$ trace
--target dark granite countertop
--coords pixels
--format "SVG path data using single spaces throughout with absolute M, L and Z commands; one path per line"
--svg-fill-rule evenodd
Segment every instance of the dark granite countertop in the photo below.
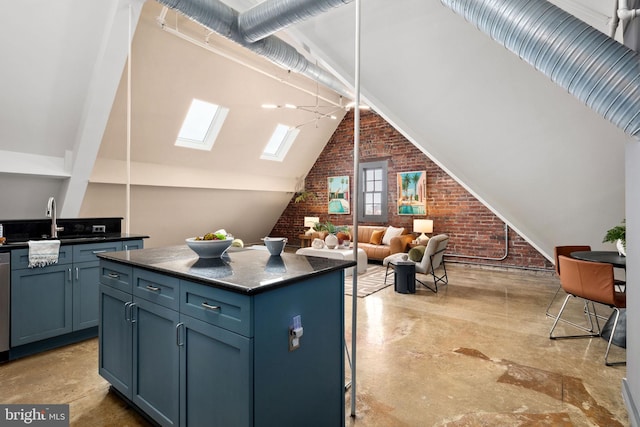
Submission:
M 94 236 L 68 236 L 59 238 L 61 245 L 82 244 L 98 243 L 105 242 L 120 241 L 135 240 L 149 238 L 149 236 L 145 235 L 122 233 L 107 233 L 105 234 L 101 234 Z M 0 245 L 0 252 L 7 252 L 16 249 L 21 249 L 28 248 L 28 241 L 19 241 L 15 242 L 8 241 L 4 245 Z M 41 239 L 32 239 L 35 240 L 43 240 Z
M 348 260 L 338 260 L 284 253 L 280 256 L 271 256 L 267 250 L 230 248 L 221 259 L 201 259 L 186 245 L 159 248 L 152 248 L 132 251 L 112 252 L 97 255 L 102 259 L 144 268 L 153 271 L 239 293 L 255 294 L 279 287 L 292 284 L 303 279 L 354 266 L 357 262 Z

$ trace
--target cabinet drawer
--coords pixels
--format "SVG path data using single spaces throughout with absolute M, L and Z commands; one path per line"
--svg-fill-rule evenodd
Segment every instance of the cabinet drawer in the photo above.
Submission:
M 19 249 L 11 251 L 11 268 L 12 270 L 28 268 L 29 262 L 29 249 Z M 72 246 L 60 246 L 58 260 L 58 265 L 69 264 L 73 262 L 72 255 L 73 255 Z
M 179 279 L 150 271 L 139 269 L 134 269 L 133 292 L 134 295 L 175 310 L 178 310 L 179 302 Z
M 110 242 L 86 244 L 74 245 L 73 248 L 73 260 L 75 263 L 80 262 L 94 261 L 98 260 L 97 254 L 101 253 L 118 251 L 122 251 L 122 242 L 117 241 L 115 242 Z
M 181 281 L 180 306 L 180 312 L 201 320 L 247 337 L 253 337 L 253 329 L 251 325 L 252 299 L 248 296 L 219 289 L 204 285 L 186 281 Z
M 125 265 L 112 262 L 111 261 L 101 260 L 99 273 L 100 275 L 100 283 L 104 284 L 128 293 L 132 293 L 132 277 L 133 271 L 132 267 Z

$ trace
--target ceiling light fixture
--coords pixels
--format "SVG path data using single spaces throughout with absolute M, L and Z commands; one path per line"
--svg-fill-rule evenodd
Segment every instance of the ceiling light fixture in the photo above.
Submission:
M 318 120 L 325 119 L 337 120 L 336 112 L 344 109 L 343 107 L 325 106 L 318 105 L 312 106 L 299 106 L 289 103 L 281 105 L 264 103 L 266 104 L 262 104 L 262 108 L 267 109 L 283 109 L 298 110 L 308 112 L 314 114 L 315 118 L 301 124 L 292 127 L 295 128 L 299 128 L 307 124 L 315 122 L 317 126 Z M 328 108 L 332 109 L 327 112 L 321 111 L 321 109 L 326 109 Z

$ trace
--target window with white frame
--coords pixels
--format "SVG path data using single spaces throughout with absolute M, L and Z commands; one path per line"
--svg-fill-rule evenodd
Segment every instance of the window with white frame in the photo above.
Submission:
M 176 140 L 175 145 L 177 146 L 209 151 L 212 147 L 220 131 L 230 109 L 221 106 L 196 99 L 193 99 Z
M 278 124 L 263 152 L 260 158 L 265 160 L 282 161 L 299 133 L 299 129 L 295 128 L 291 128 L 282 124 Z
M 360 177 L 359 186 L 359 206 L 358 221 L 367 222 L 377 222 L 386 223 L 388 215 L 387 202 L 388 187 L 387 180 L 387 161 L 378 161 L 376 162 L 364 162 L 359 164 L 359 173 Z

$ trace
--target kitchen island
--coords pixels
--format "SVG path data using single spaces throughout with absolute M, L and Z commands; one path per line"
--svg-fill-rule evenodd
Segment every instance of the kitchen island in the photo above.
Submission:
M 246 249 L 231 251 L 221 259 L 200 259 L 186 246 L 101 254 L 100 318 L 99 333 L 99 373 L 112 384 L 111 388 L 160 425 L 201 426 L 337 426 L 344 425 L 344 269 L 355 266 L 355 262 L 303 256 L 286 253 L 273 257 L 267 251 Z

